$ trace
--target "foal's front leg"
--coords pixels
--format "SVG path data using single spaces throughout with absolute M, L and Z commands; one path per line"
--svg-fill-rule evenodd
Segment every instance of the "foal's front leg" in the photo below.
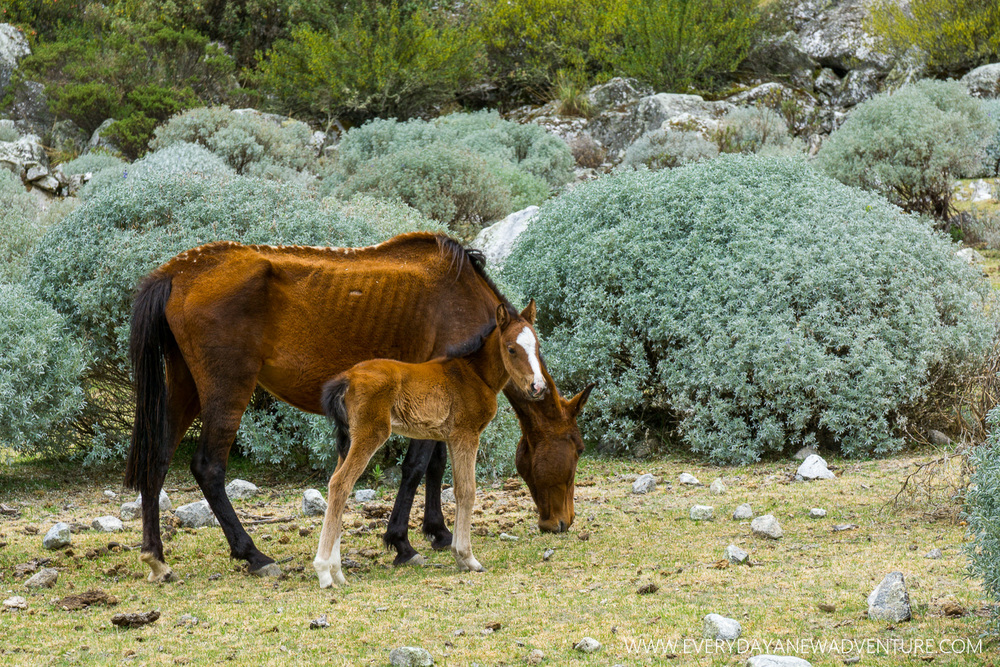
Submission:
M 451 548 L 459 571 L 484 571 L 483 567 L 473 555 L 471 547 L 471 520 L 475 499 L 476 488 L 475 475 L 475 465 L 479 442 L 478 435 L 449 441 L 448 446 L 452 461 L 456 503 L 456 516 L 453 540 Z

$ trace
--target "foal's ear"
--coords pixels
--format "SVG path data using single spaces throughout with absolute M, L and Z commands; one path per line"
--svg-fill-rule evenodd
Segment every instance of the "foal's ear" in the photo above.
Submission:
M 501 303 L 497 306 L 496 317 L 497 327 L 502 329 L 508 325 L 510 321 L 510 317 L 506 305 Z
M 536 306 L 535 301 L 531 299 L 525 309 L 521 313 L 521 317 L 527 321 L 533 326 L 535 322 L 536 316 Z
M 589 398 L 591 392 L 597 383 L 595 382 L 586 386 L 582 391 L 567 402 L 567 408 L 571 415 L 574 419 L 581 411 Z

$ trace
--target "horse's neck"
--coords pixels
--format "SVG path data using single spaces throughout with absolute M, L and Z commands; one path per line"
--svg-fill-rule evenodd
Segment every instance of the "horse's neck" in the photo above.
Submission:
M 500 356 L 499 328 L 496 328 L 487 338 L 477 351 L 463 358 L 494 394 L 498 394 L 507 383 L 510 377 Z

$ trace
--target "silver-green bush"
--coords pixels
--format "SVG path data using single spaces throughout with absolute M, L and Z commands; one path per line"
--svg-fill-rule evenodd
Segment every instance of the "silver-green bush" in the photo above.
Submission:
M 21 179 L 6 169 L 0 168 L 0 217 L 0 281 L 15 282 L 21 280 L 27 256 L 42 234 L 38 207 L 33 197 L 27 193 Z
M 989 419 L 991 430 L 986 443 L 974 449 L 970 456 L 970 463 L 973 469 L 966 497 L 965 517 L 972 540 L 965 544 L 965 550 L 969 560 L 968 575 L 981 581 L 985 596 L 993 601 L 993 633 L 1000 633 L 1000 613 L 995 605 L 1000 602 L 1000 409 L 995 408 L 991 413 Z
M 982 101 L 982 108 L 987 117 L 993 125 L 993 130 L 989 133 L 989 137 L 984 149 L 985 156 L 984 167 L 984 173 L 988 176 L 1000 176 L 1000 97 Z
M 61 164 L 62 172 L 68 175 L 95 173 L 108 168 L 125 168 L 126 162 L 120 158 L 100 151 L 92 151 L 67 162 Z
M 621 164 L 623 168 L 638 168 L 641 164 L 651 169 L 672 168 L 717 157 L 719 153 L 718 147 L 703 137 L 698 132 L 661 129 L 646 133 L 627 148 Z
M 827 173 L 844 183 L 877 192 L 907 211 L 927 214 L 943 221 L 950 216 L 953 181 L 957 178 L 980 171 L 983 159 L 983 150 L 993 126 L 979 101 L 969 96 L 966 86 L 960 82 L 924 80 L 904 87 L 893 93 L 879 95 L 858 105 L 839 129 L 833 132 L 818 154 L 820 163 Z
M 290 119 L 280 122 L 256 113 L 234 111 L 224 106 L 207 108 L 196 108 L 177 115 L 155 130 L 151 148 L 157 150 L 182 142 L 202 145 L 221 158 L 239 174 L 274 178 L 284 180 L 310 167 L 316 159 L 309 145 L 312 133 L 307 124 Z
M 986 353 L 995 329 L 983 306 L 989 289 L 981 275 L 954 256 L 954 247 L 916 217 L 905 215 L 879 197 L 843 185 L 790 158 L 729 155 L 672 170 L 623 172 L 583 185 L 543 206 L 503 266 L 503 278 L 537 299 L 548 364 L 567 391 L 596 379 L 600 382 L 580 420 L 587 436 L 610 449 L 631 449 L 644 439 L 676 434 L 691 448 L 720 463 L 746 463 L 767 454 L 806 444 L 837 445 L 845 455 L 885 454 L 899 449 L 908 415 L 935 389 L 929 382 L 943 372 L 960 373 Z
M 723 118 L 716 134 L 716 142 L 720 152 L 733 153 L 773 155 L 793 155 L 796 151 L 795 142 L 789 134 L 787 123 L 783 117 L 769 108 L 756 106 L 738 108 Z
M 46 304 L 39 300 L 24 286 L 0 282 L 0 461 L 5 449 L 26 453 L 60 453 L 71 439 L 73 423 L 83 404 L 81 377 L 84 371 L 84 361 L 80 344 L 67 334 L 65 319 Z

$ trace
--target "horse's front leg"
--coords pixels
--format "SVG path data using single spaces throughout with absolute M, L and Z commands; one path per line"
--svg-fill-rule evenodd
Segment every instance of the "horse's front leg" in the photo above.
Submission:
M 451 548 L 459 571 L 484 571 L 483 567 L 473 555 L 471 547 L 471 520 L 475 499 L 476 486 L 475 477 L 475 465 L 479 442 L 478 435 L 471 437 L 462 437 L 449 442 L 448 447 L 452 462 L 455 486 L 456 508 L 455 529 Z
M 410 440 L 410 444 L 403 462 L 400 486 L 383 540 L 384 545 L 397 553 L 393 564 L 397 566 L 407 564 L 419 565 L 424 563 L 423 557 L 413 548 L 408 539 L 408 523 L 416 490 L 428 467 L 429 462 L 434 454 L 437 443 L 427 440 Z M 427 510 L 425 506 L 425 523 Z

